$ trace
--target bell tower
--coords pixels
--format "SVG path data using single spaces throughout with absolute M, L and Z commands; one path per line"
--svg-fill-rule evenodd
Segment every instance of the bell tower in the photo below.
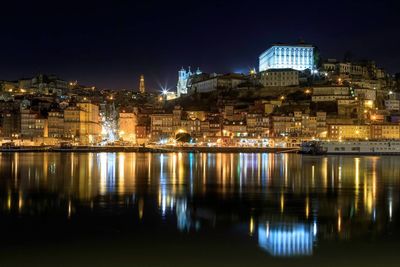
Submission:
M 145 93 L 145 86 L 144 75 L 141 75 L 140 77 L 139 92 L 143 94 Z

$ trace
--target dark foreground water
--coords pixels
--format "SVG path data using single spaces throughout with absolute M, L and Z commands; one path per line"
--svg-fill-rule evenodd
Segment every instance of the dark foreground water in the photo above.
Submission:
M 237 266 L 400 266 L 400 228 L 399 221 L 400 157 L 391 156 L 371 157 L 338 156 L 316 157 L 291 154 L 184 154 L 86 153 L 44 153 L 4 154 L 0 155 L 0 266 Z

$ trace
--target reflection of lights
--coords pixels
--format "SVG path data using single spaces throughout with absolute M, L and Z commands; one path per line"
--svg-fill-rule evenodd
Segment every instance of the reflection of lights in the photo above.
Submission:
M 23 196 L 21 191 L 19 194 L 18 203 L 18 208 L 20 212 L 23 206 Z
M 106 155 L 108 159 L 107 162 L 107 184 L 108 190 L 113 189 L 114 189 L 115 183 L 115 173 L 116 157 L 115 153 L 110 153 Z
M 72 204 L 70 200 L 68 203 L 68 218 L 71 218 L 72 208 Z
M 109 116 L 106 116 L 106 114 L 101 114 L 101 132 L 103 139 L 107 142 L 113 142 L 117 140 L 117 127 L 116 120 Z
M 123 194 L 125 189 L 125 153 L 120 153 L 118 156 L 118 192 L 119 194 Z
M 189 231 L 192 224 L 191 221 L 190 214 L 187 208 L 187 203 L 186 199 L 178 199 L 176 205 L 177 226 L 177 228 L 181 231 L 185 231 L 183 230 Z
M 355 163 L 355 192 L 356 198 L 357 198 L 359 187 L 360 170 L 360 158 L 356 158 L 354 159 Z
M 143 198 L 140 198 L 139 201 L 138 205 L 139 219 L 142 219 L 143 217 L 144 202 Z
M 312 166 L 311 170 L 312 169 L 311 173 L 312 173 L 311 177 L 312 187 L 316 186 L 315 185 L 315 167 L 313 164 Z
M 254 220 L 252 216 L 250 219 L 249 227 L 249 231 L 251 237 L 254 233 Z
M 317 224 L 314 220 L 313 227 L 313 235 L 316 236 L 317 234 Z
M 284 210 L 284 200 L 285 202 L 284 198 L 284 194 L 281 194 L 280 201 L 280 208 L 282 213 Z
M 108 192 L 109 191 L 114 189 L 115 183 L 116 159 L 116 155 L 113 153 L 100 153 L 99 155 L 100 159 L 99 163 L 100 167 L 100 193 L 103 194 Z M 120 163 L 124 161 L 122 159 Z M 123 171 L 122 169 L 121 172 Z
M 167 199 L 166 195 L 162 195 L 161 198 L 161 210 L 163 217 L 166 213 Z
M 306 218 L 310 217 L 309 216 L 309 199 L 307 196 L 306 201 L 306 209 L 305 207 Z
M 341 221 L 342 223 L 341 216 L 341 211 L 339 208 L 338 212 L 338 216 L 337 223 L 338 232 L 342 231 L 341 230 Z
M 11 210 L 11 205 L 12 201 L 11 197 L 11 193 L 9 193 L 7 197 L 7 206 L 8 210 Z
M 107 170 L 107 154 L 105 153 L 101 153 L 100 156 L 100 163 L 99 161 L 100 167 L 100 194 L 102 194 L 106 193 L 106 188 Z
M 258 242 L 259 246 L 269 252 L 271 255 L 285 257 L 307 255 L 312 255 L 313 249 L 313 244 L 315 240 L 313 232 L 313 227 L 304 224 L 296 223 L 291 224 L 279 224 L 271 226 L 262 224 L 259 224 L 258 229 Z

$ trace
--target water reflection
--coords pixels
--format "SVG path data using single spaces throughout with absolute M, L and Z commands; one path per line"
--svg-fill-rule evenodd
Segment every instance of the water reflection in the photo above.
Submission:
M 274 256 L 301 256 L 312 255 L 314 242 L 316 238 L 316 223 L 314 226 L 301 223 L 293 223 L 289 224 L 281 223 L 271 225 L 267 222 L 264 224 L 260 224 L 258 228 L 258 240 L 259 246 L 267 251 Z
M 145 221 L 146 217 L 156 212 L 161 220 L 176 227 L 180 231 L 188 233 L 210 229 L 233 229 L 239 235 L 247 235 L 258 247 L 274 256 L 289 256 L 312 255 L 320 240 L 349 240 L 376 235 L 384 235 L 390 227 L 397 214 L 399 199 L 400 157 L 314 157 L 291 154 L 186 154 L 178 153 L 156 154 L 114 153 L 85 154 L 25 153 L 21 154 L 0 154 L 0 207 L 2 216 L 36 216 L 53 211 L 62 212 L 69 219 L 79 218 L 81 207 L 88 207 L 92 213 L 100 213 L 105 210 L 131 210 L 138 221 Z M 244 231 L 239 225 L 247 225 Z

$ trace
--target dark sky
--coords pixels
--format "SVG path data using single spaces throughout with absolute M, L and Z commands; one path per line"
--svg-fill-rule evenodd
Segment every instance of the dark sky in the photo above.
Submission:
M 317 46 L 324 58 L 343 58 L 345 51 L 351 51 L 354 57 L 374 59 L 378 64 L 391 72 L 400 72 L 400 4 L 395 1 L 244 1 L 156 1 L 152 0 L 132 1 L 31 1 L 3 1 L 0 10 L 0 79 L 16 79 L 41 73 L 53 73 L 67 80 L 77 79 L 80 83 L 108 88 L 138 88 L 139 74 L 144 73 L 147 87 L 158 90 L 158 83 L 173 88 L 176 84 L 178 69 L 182 66 L 200 67 L 204 72 L 226 73 L 236 71 L 246 71 L 251 67 L 257 67 L 259 54 L 275 42 L 297 42 L 300 38 Z

